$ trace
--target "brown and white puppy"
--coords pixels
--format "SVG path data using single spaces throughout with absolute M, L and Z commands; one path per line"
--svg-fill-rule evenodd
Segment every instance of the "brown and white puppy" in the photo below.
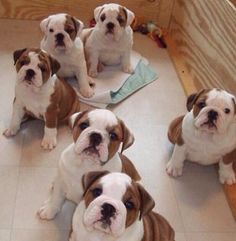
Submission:
M 74 142 L 65 149 L 62 153 L 59 162 L 58 173 L 54 181 L 53 188 L 50 197 L 40 209 L 37 214 L 43 219 L 53 219 L 60 210 L 66 198 L 76 203 L 77 203 L 81 200 L 83 192 L 81 180 L 84 174 L 90 171 L 108 170 L 111 171 L 123 171 L 131 175 L 133 179 L 138 180 L 140 178 L 133 164 L 126 158 L 118 153 L 118 149 L 122 143 L 121 152 L 134 143 L 134 137 L 123 122 L 114 115 L 111 111 L 103 109 L 97 109 L 89 112 L 87 111 L 74 114 L 71 118 L 71 124 L 73 128 L 73 136 Z
M 67 120 L 69 116 L 79 110 L 79 102 L 75 92 L 72 87 L 62 80 L 58 79 L 55 74 L 60 67 L 59 63 L 47 53 L 37 48 L 31 48 L 27 49 L 22 49 L 14 52 L 14 58 L 17 74 L 17 79 L 15 87 L 15 97 L 13 105 L 13 113 L 9 128 L 4 131 L 4 135 L 8 137 L 15 135 L 20 128 L 20 125 L 23 118 L 29 115 L 45 121 L 44 136 L 41 144 L 44 149 L 51 149 L 56 146 L 57 126 L 58 122 Z
M 235 174 L 233 170 L 233 163 L 236 159 L 236 110 L 235 97 L 231 94 L 223 90 L 217 89 L 205 89 L 189 96 L 187 102 L 187 108 L 189 112 L 184 116 L 176 118 L 170 125 L 168 133 L 169 138 L 172 143 L 175 144 L 174 151 L 170 160 L 167 165 L 167 173 L 175 177 L 182 175 L 183 164 L 186 159 L 203 165 L 208 165 L 216 163 L 219 163 L 219 178 L 221 183 L 232 184 L 236 182 Z
M 79 36 L 83 28 L 83 23 L 79 20 L 69 15 L 64 13 L 59 14 L 51 15 L 47 18 L 43 20 L 40 24 L 41 29 L 44 34 L 44 37 L 41 42 L 41 48 L 45 50 L 49 53 L 60 63 L 61 67 L 57 74 L 60 78 L 76 77 L 78 82 L 79 88 L 80 93 L 85 97 L 91 97 L 94 93 L 93 89 L 89 86 L 89 80 L 93 84 L 91 79 L 87 75 L 87 69 L 84 55 L 84 51 L 83 44 Z
M 72 231 L 70 241 L 156 241 L 174 241 L 174 231 L 167 221 L 160 215 L 152 211 L 155 205 L 154 201 L 147 191 L 138 183 L 134 181 L 127 175 L 123 173 L 91 172 L 84 175 L 82 179 L 84 192 L 83 199 L 76 208 L 73 218 L 72 227 Z
M 98 72 L 97 71 L 102 68 L 101 65 L 114 65 L 121 64 L 123 71 L 127 73 L 132 73 L 133 71 L 130 60 L 130 58 L 133 42 L 133 32 L 130 26 L 134 18 L 134 13 L 124 7 L 117 4 L 112 3 L 110 4 L 105 4 L 96 8 L 94 11 L 94 17 L 96 21 L 95 27 L 91 29 L 84 29 L 82 33 L 82 38 L 84 42 L 86 58 L 88 66 L 88 72 L 91 77 L 97 77 Z

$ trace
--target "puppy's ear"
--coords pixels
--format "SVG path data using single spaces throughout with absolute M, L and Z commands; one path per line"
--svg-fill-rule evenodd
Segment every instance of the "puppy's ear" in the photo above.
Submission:
M 17 61 L 20 57 L 27 49 L 28 48 L 23 48 L 25 49 L 22 49 L 14 51 L 13 55 L 14 61 L 14 65 L 15 65 Z
M 126 12 L 127 20 L 126 26 L 130 26 L 132 23 L 135 17 L 135 14 L 131 11 L 125 7 L 123 7 L 124 11 Z
M 98 7 L 94 9 L 94 17 L 96 22 L 100 21 L 99 20 L 99 18 L 103 9 L 104 9 L 104 5 L 102 6 L 98 6 Z
M 51 18 L 49 17 L 44 19 L 40 22 L 40 28 L 43 33 L 46 34 L 46 33 L 48 26 L 49 23 Z
M 192 95 L 188 96 L 186 106 L 188 111 L 190 112 L 192 110 L 193 106 L 196 102 L 197 100 L 200 96 L 201 95 L 209 90 L 206 89 L 203 89 L 199 91 L 199 92 L 191 94 Z
M 155 204 L 155 203 L 153 199 L 149 193 L 145 190 L 143 186 L 138 183 L 137 182 L 138 189 L 140 196 L 140 214 L 139 219 L 141 220 L 143 216 L 144 216 L 148 213 L 154 208 Z
M 88 189 L 96 180 L 109 173 L 108 171 L 92 171 L 94 172 L 89 172 L 83 175 L 82 180 L 82 184 L 84 192 L 85 193 Z
M 60 63 L 55 59 L 49 55 L 49 59 L 51 68 L 51 76 L 56 73 L 57 73 L 57 72 L 60 68 Z
M 123 136 L 122 143 L 123 143 L 122 146 L 121 153 L 126 149 L 131 146 L 134 142 L 134 137 L 133 135 L 127 127 L 122 120 L 119 119 L 122 129 Z
M 72 20 L 74 24 L 77 34 L 77 36 L 80 36 L 81 33 L 84 27 L 84 26 L 83 22 L 78 19 L 74 17 L 71 17 Z

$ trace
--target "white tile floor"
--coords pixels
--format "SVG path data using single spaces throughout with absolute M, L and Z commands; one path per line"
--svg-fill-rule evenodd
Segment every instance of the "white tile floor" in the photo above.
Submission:
M 144 36 L 135 33 L 135 41 L 134 48 L 149 60 L 152 66 L 159 74 L 159 79 L 136 93 L 121 103 L 111 108 L 120 118 L 124 119 L 135 135 L 136 143 L 124 153 L 135 163 L 142 176 L 144 184 L 156 201 L 156 210 L 165 216 L 176 230 L 176 241 L 236 241 L 236 224 L 232 216 L 221 186 L 218 181 L 215 167 L 204 167 L 192 164 L 186 164 L 183 177 L 176 179 L 168 177 L 165 172 L 165 165 L 170 155 L 172 148 L 166 137 L 166 132 L 170 121 L 176 116 L 185 112 L 185 96 L 166 50 L 159 49 L 156 44 Z M 43 132 L 43 125 L 37 120 L 24 125 L 16 137 L 8 140 L 0 134 L 0 241 L 67 241 L 71 217 L 75 205 L 68 202 L 64 207 L 62 212 L 54 221 L 48 222 L 38 220 L 35 214 L 37 209 L 45 199 L 49 190 L 51 182 L 54 176 L 60 151 L 72 141 L 69 128 L 63 125 L 59 130 L 58 145 L 54 151 L 46 152 L 39 147 Z M 12 56 L 13 50 L 25 47 L 38 46 L 41 35 L 39 31 L 38 22 L 0 20 L 0 70 L 1 76 L 0 99 L 0 133 L 3 131 L 10 119 L 14 94 L 15 73 Z

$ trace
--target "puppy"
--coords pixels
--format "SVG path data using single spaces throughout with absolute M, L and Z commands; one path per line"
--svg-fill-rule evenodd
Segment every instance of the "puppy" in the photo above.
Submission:
M 54 181 L 53 188 L 50 197 L 40 209 L 37 213 L 41 219 L 53 219 L 60 210 L 66 198 L 76 203 L 77 203 L 81 200 L 83 192 L 81 180 L 84 173 L 91 171 L 107 170 L 112 171 L 123 171 L 129 174 L 134 180 L 139 180 L 140 178 L 133 164 L 123 155 L 119 155 L 118 150 L 121 143 L 122 143 L 122 147 L 121 152 L 131 146 L 134 141 L 134 137 L 122 121 L 115 116 L 111 111 L 99 109 L 74 114 L 71 118 L 71 124 L 73 128 L 73 136 L 74 142 L 70 145 L 62 152 L 59 164 L 58 173 Z
M 186 159 L 200 164 L 207 165 L 219 163 L 219 178 L 221 183 L 232 184 L 236 182 L 235 175 L 232 166 L 236 156 L 236 110 L 235 97 L 226 91 L 218 89 L 205 89 L 189 96 L 187 100 L 187 108 L 189 112 L 184 116 L 176 118 L 170 125 L 168 133 L 169 138 L 172 143 L 175 144 L 173 153 L 171 158 L 167 165 L 167 173 L 175 177 L 182 175 L 183 164 Z
M 91 29 L 87 29 L 83 30 L 82 34 L 82 38 L 84 42 L 85 46 L 85 50 L 86 58 L 88 66 L 88 72 L 91 77 L 97 77 L 98 69 L 102 70 L 102 65 L 114 65 L 121 64 L 123 71 L 127 73 L 132 73 L 133 71 L 130 60 L 130 58 L 133 42 L 133 32 L 130 25 L 134 19 L 134 13 L 124 7 L 117 4 L 105 4 L 96 8 L 94 11 L 94 15 L 96 22 L 95 27 Z
M 40 24 L 41 29 L 44 34 L 44 37 L 41 42 L 41 48 L 45 50 L 49 53 L 60 63 L 61 67 L 57 74 L 60 78 L 75 77 L 77 78 L 80 93 L 85 97 L 91 97 L 94 93 L 93 89 L 90 87 L 88 79 L 90 80 L 93 85 L 92 80 L 88 78 L 87 73 L 87 69 L 84 54 L 83 44 L 80 38 L 78 37 L 81 32 L 83 28 L 83 23 L 77 19 L 67 14 L 62 13 L 53 15 L 52 15 L 42 21 Z
M 68 120 L 68 117 L 79 110 L 79 101 L 72 87 L 62 80 L 58 79 L 55 73 L 60 69 L 60 64 L 47 53 L 37 48 L 30 48 L 28 49 L 22 49 L 14 52 L 14 58 L 17 74 L 17 79 L 15 89 L 15 98 L 13 104 L 13 113 L 9 128 L 5 130 L 3 134 L 8 137 L 15 135 L 20 128 L 21 121 L 28 115 L 45 121 L 44 136 L 41 145 L 44 149 L 52 149 L 56 146 L 57 126 L 57 122 Z
M 154 201 L 147 191 L 139 184 L 131 179 L 129 176 L 123 173 L 91 172 L 84 175 L 82 179 L 84 192 L 83 199 L 79 204 L 76 209 L 73 217 L 72 230 L 70 241 L 156 241 L 174 241 L 174 231 L 167 221 L 160 215 L 152 211 L 155 205 Z

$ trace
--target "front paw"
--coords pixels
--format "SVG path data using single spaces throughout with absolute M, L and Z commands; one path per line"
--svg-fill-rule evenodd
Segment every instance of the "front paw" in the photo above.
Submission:
M 94 94 L 94 90 L 89 86 L 84 88 L 81 87 L 79 90 L 80 93 L 83 97 L 88 98 L 92 97 Z
M 219 179 L 222 184 L 226 184 L 225 183 L 229 185 L 235 184 L 236 183 L 236 179 L 235 174 L 233 170 L 233 169 L 229 170 L 223 170 L 225 171 L 220 170 L 219 173 Z
M 122 67 L 123 72 L 130 74 L 133 74 L 134 73 L 134 69 L 129 65 L 125 66 Z
M 183 169 L 183 165 L 181 164 L 182 165 L 178 165 L 172 160 L 171 160 L 167 163 L 166 167 L 166 171 L 170 176 L 177 177 L 182 175 Z
M 88 71 L 88 75 L 93 78 L 96 78 L 98 75 L 98 73 L 96 69 L 91 69 Z
M 41 143 L 41 147 L 46 150 L 51 150 L 56 147 L 57 142 L 56 137 L 48 136 L 44 136 L 44 137 Z
M 7 129 L 3 132 L 3 134 L 4 136 L 9 137 L 16 135 L 16 134 L 18 130 L 18 128 L 9 128 Z
M 46 203 L 44 204 L 46 205 L 44 205 L 38 210 L 37 215 L 38 215 L 40 219 L 46 220 L 50 220 L 55 218 L 56 215 L 59 211 L 59 209 L 55 207 L 51 206 L 52 205 L 48 202 Z

